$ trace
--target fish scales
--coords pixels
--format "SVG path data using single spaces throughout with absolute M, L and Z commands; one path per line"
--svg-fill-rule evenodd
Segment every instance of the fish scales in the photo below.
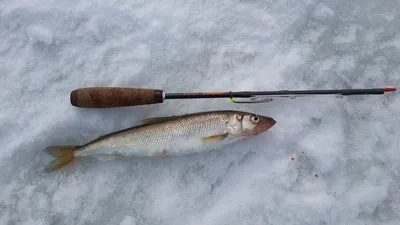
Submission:
M 275 125 L 276 121 L 273 118 L 241 111 L 225 110 L 218 111 L 204 112 L 175 116 L 155 118 L 148 118 L 142 121 L 143 124 L 104 135 L 83 145 L 65 146 L 51 146 L 46 149 L 48 153 L 58 158 L 53 161 L 45 170 L 48 172 L 56 170 L 66 166 L 78 158 L 88 156 L 94 156 L 101 159 L 114 159 L 114 156 L 175 156 L 208 151 L 219 148 L 232 143 L 249 137 L 258 135 L 268 130 Z
M 164 152 L 170 154 L 184 154 L 188 152 L 192 152 L 201 151 L 203 148 L 213 144 L 202 143 L 201 139 L 210 136 L 221 135 L 227 132 L 227 127 L 226 122 L 230 119 L 228 114 L 214 113 L 208 115 L 192 116 L 162 123 L 155 124 L 125 131 L 106 138 L 82 148 L 76 155 L 83 156 L 93 154 L 110 154 L 125 155 L 148 156 Z

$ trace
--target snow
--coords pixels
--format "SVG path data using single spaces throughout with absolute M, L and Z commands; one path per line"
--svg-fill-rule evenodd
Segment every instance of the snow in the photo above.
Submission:
M 41 42 L 47 45 L 51 45 L 52 43 L 53 35 L 51 31 L 38 25 L 34 25 L 32 26 L 27 28 L 27 33 L 29 37 L 32 42 Z
M 327 97 L 287 99 L 278 99 L 266 104 L 232 104 L 227 99 L 167 100 L 164 104 L 114 109 L 78 109 L 70 105 L 69 94 L 73 89 L 91 86 L 115 86 L 161 88 L 168 92 L 195 91 L 262 90 L 329 88 L 400 87 L 399 1 L 284 0 L 272 1 L 126 1 L 98 1 L 6 0 L 0 2 L 0 87 L 2 94 L 0 117 L 0 190 L 0 224 L 208 224 L 288 224 L 336 225 L 341 224 L 398 224 L 400 219 L 400 159 L 399 154 L 400 98 L 397 93 L 375 96 L 357 96 L 340 99 Z M 278 123 L 268 133 L 216 151 L 177 158 L 125 159 L 103 162 L 83 158 L 66 170 L 48 174 L 43 173 L 43 169 L 53 159 L 42 150 L 49 145 L 81 144 L 106 133 L 135 125 L 147 117 L 179 114 L 218 109 L 244 110 L 273 117 Z

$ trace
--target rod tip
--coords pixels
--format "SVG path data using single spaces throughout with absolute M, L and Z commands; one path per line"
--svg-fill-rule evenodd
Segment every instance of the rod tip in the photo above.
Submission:
M 384 92 L 393 92 L 397 90 L 396 88 L 384 88 Z

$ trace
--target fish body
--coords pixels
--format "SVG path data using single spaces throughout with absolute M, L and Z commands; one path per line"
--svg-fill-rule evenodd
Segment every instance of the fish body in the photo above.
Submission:
M 166 117 L 150 118 L 143 120 L 141 125 L 136 126 L 108 134 L 100 137 L 86 144 L 79 146 L 52 146 L 47 149 L 49 153 L 60 158 L 55 160 L 47 169 L 51 171 L 63 167 L 79 157 L 92 156 L 111 159 L 115 156 L 135 156 L 139 157 L 144 156 L 176 156 L 202 152 L 213 150 L 249 137 L 260 134 L 268 130 L 276 124 L 276 121 L 272 118 L 247 112 L 228 110 L 221 110 Z

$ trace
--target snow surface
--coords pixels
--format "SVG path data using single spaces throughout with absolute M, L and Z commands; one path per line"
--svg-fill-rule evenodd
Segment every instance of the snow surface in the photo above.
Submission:
M 377 1 L 369 0 L 342 1 L 338 0 L 245 0 L 205 1 L 191 0 L 161 1 L 17 0 L 2 0 L 0 4 L 0 85 L 1 91 L 0 130 L 0 224 L 108 224 L 219 225 L 270 224 L 277 225 L 400 224 L 400 156 L 399 152 L 400 98 L 397 93 L 380 96 L 360 96 L 341 99 L 326 97 L 276 100 L 267 104 L 242 105 L 229 103 L 227 99 L 199 100 L 169 100 L 159 105 L 98 110 L 74 108 L 70 105 L 69 94 L 73 89 L 90 86 L 122 86 L 159 88 L 169 92 L 192 91 L 262 90 L 325 88 L 400 87 L 400 3 L 396 0 Z M 44 174 L 43 169 L 53 159 L 42 150 L 49 145 L 81 144 L 106 133 L 135 125 L 145 117 L 188 113 L 216 109 L 234 109 L 255 112 L 277 119 L 277 125 L 268 133 L 217 151 L 177 158 L 131 159 L 102 162 L 86 159 L 61 172 Z

